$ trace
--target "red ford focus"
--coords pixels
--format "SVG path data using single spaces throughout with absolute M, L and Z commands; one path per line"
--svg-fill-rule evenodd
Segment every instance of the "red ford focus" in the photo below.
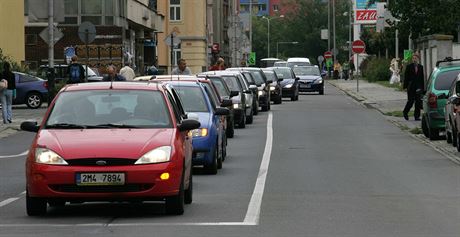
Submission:
M 120 82 L 111 84 L 108 82 L 73 85 L 65 88 L 58 94 L 48 110 L 40 126 L 35 122 L 25 122 L 20 126 L 23 130 L 37 132 L 26 161 L 26 172 L 27 190 L 26 203 L 28 215 L 46 215 L 47 206 L 63 206 L 69 201 L 79 202 L 96 201 L 165 201 L 165 209 L 167 214 L 183 214 L 185 204 L 192 203 L 192 174 L 191 170 L 192 140 L 187 134 L 189 130 L 199 128 L 199 121 L 187 119 L 179 98 L 174 89 L 160 83 L 148 83 Z

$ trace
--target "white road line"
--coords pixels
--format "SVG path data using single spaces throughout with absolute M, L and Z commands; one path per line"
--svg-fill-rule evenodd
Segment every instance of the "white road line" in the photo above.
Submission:
M 28 154 L 28 150 L 26 151 L 25 151 L 21 153 L 16 155 L 12 155 L 0 156 L 0 159 L 3 159 L 12 158 L 24 156 Z
M 0 228 L 35 227 L 122 227 L 139 226 L 137 227 L 146 226 L 254 226 L 259 224 L 262 200 L 263 197 L 266 179 L 271 156 L 273 139 L 272 116 L 273 118 L 271 111 L 268 115 L 267 124 L 267 134 L 265 147 L 255 186 L 254 190 L 249 203 L 246 215 L 243 222 L 196 222 L 160 223 L 121 223 L 115 224 L 97 223 L 75 224 L 0 224 Z M 20 193 L 20 197 L 10 198 L 0 202 L 0 207 L 4 206 L 19 199 L 25 192 Z
M 273 114 L 270 112 L 268 116 L 267 123 L 267 132 L 265 148 L 257 179 L 255 187 L 250 201 L 246 215 L 243 222 L 249 225 L 258 225 L 260 217 L 260 212 L 265 185 L 269 165 L 271 156 L 273 136 L 272 120 Z

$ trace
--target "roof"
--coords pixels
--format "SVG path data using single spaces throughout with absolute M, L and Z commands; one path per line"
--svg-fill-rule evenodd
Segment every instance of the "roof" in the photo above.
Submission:
M 110 85 L 112 84 L 112 89 L 131 90 L 161 90 L 159 84 L 161 83 L 153 82 L 147 82 L 149 83 L 141 82 L 112 82 L 114 83 L 108 82 L 94 82 L 90 83 L 87 83 L 73 84 L 66 86 L 65 92 L 66 91 L 71 91 L 94 90 L 99 90 L 110 89 Z

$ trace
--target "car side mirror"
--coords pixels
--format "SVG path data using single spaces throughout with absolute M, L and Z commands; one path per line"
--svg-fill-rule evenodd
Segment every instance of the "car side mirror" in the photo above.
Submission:
M 230 93 L 230 97 L 238 96 L 239 95 L 239 91 L 231 91 Z
M 223 116 L 229 115 L 229 109 L 225 108 L 217 108 L 215 112 L 215 115 L 225 115 Z
M 196 129 L 198 129 L 201 125 L 199 121 L 192 119 L 185 119 L 187 120 L 183 120 L 181 124 L 180 124 L 178 128 L 180 132 L 188 131 Z
M 38 132 L 39 128 L 39 126 L 37 122 L 38 121 L 26 121 L 21 123 L 20 128 L 21 130 L 31 132 L 36 132 L 34 133 Z
M 282 78 L 278 79 L 278 82 L 280 82 L 284 80 L 285 79 Z
M 269 84 L 273 83 L 273 80 L 268 79 L 267 82 L 267 84 Z
M 232 100 L 228 99 L 224 99 L 221 104 L 221 107 L 228 107 L 233 105 L 233 104 Z

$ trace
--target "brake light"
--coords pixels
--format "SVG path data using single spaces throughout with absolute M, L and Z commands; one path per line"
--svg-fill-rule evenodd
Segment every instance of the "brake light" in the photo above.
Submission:
M 430 92 L 428 99 L 428 104 L 430 108 L 437 108 L 437 96 L 435 94 L 431 93 Z
M 46 80 L 43 84 L 43 85 L 47 90 L 48 88 L 48 82 Z

